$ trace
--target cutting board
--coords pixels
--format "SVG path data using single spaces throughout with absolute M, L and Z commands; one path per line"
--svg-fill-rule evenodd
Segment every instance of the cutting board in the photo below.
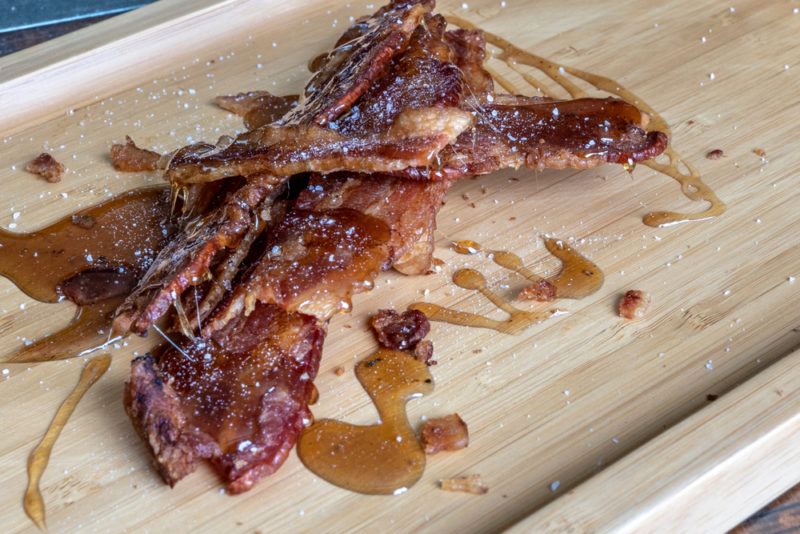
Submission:
M 800 393 L 800 322 L 800 196 L 798 162 L 800 150 L 800 68 L 796 52 L 800 30 L 800 2 L 702 2 L 476 0 L 440 3 L 442 12 L 461 16 L 547 58 L 617 79 L 659 111 L 672 124 L 674 146 L 703 173 L 704 178 L 729 207 L 718 219 L 664 228 L 646 227 L 641 218 L 652 209 L 702 210 L 684 198 L 675 182 L 640 165 L 631 176 L 617 166 L 585 171 L 506 172 L 456 184 L 439 215 L 435 254 L 447 264 L 440 273 L 413 278 L 386 272 L 372 291 L 355 298 L 353 313 L 332 320 L 317 385 L 321 394 L 313 414 L 362 424 L 375 421 L 375 410 L 353 375 L 353 365 L 376 348 L 364 320 L 377 309 L 422 300 L 501 318 L 501 314 L 481 295 L 455 287 L 452 271 L 467 266 L 484 271 L 492 288 L 510 297 L 523 283 L 482 256 L 459 256 L 449 249 L 451 240 L 472 239 L 489 248 L 515 251 L 536 272 L 552 274 L 559 265 L 542 246 L 542 234 L 563 238 L 605 270 L 605 286 L 586 300 L 558 302 L 568 313 L 514 335 L 435 323 L 430 336 L 437 350 L 433 393 L 409 404 L 410 421 L 458 412 L 470 427 L 469 449 L 430 457 L 422 480 L 402 497 L 365 496 L 338 489 L 310 473 L 293 453 L 281 470 L 244 495 L 226 496 L 212 471 L 204 467 L 171 489 L 160 481 L 121 407 L 122 389 L 132 355 L 144 353 L 156 340 L 131 338 L 111 348 L 112 368 L 85 397 L 57 443 L 42 486 L 51 531 L 347 531 L 355 529 L 444 532 L 519 530 L 718 530 L 732 526 L 800 479 Z M 116 174 L 106 157 L 111 143 L 131 134 L 140 145 L 162 151 L 242 130 L 241 121 L 209 103 L 214 96 L 261 88 L 280 94 L 298 92 L 307 76 L 306 61 L 328 48 L 352 19 L 376 9 L 363 3 L 216 0 L 164 1 L 0 60 L 0 225 L 27 232 L 114 194 L 160 180 L 147 174 Z M 0 522 L 5 533 L 34 530 L 21 508 L 27 457 L 79 376 L 83 357 L 35 365 L 0 364 Z M 0 278 L 0 355 L 9 355 L 24 342 L 67 325 L 75 309 L 68 303 L 47 305 L 34 302 Z M 628 288 L 649 291 L 654 303 L 644 319 L 627 323 L 615 315 L 616 301 Z M 60 184 L 48 184 L 21 169 L 44 148 L 70 169 Z M 491 490 L 482 496 L 442 492 L 438 479 L 479 473 Z M 725 151 L 721 160 L 704 158 L 712 148 Z

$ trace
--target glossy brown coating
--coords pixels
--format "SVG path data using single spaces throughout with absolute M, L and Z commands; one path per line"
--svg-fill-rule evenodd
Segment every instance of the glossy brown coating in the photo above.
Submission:
M 315 474 L 335 485 L 353 491 L 370 494 L 400 494 L 415 484 L 423 474 L 426 462 L 425 453 L 408 421 L 405 406 L 408 400 L 432 392 L 433 381 L 427 366 L 404 352 L 381 349 L 356 365 L 355 374 L 375 405 L 381 423 L 367 426 L 356 425 L 329 419 L 317 421 L 301 434 L 297 448 L 299 459 Z
M 108 340 L 112 314 L 162 247 L 169 233 L 167 223 L 169 212 L 168 194 L 163 188 L 130 191 L 93 207 L 82 210 L 40 230 L 26 234 L 17 234 L 0 230 L 0 274 L 7 277 L 25 293 L 36 300 L 51 303 L 65 299 L 73 301 L 79 306 L 71 323 L 63 329 L 22 347 L 3 361 L 16 363 L 46 361 L 73 357 L 81 352 L 101 345 Z
M 0 272 L 30 297 L 43 302 L 57 302 L 59 298 L 58 288 L 61 283 L 81 272 L 110 267 L 139 275 L 147 268 L 165 241 L 169 209 L 165 189 L 157 188 L 128 192 L 93 207 L 81 210 L 42 229 L 29 233 L 16 233 L 0 230 Z M 90 227 L 73 221 L 89 218 L 95 222 Z
M 249 310 L 254 302 L 274 303 L 289 311 L 299 311 L 327 321 L 334 313 L 349 311 L 351 295 L 372 288 L 373 280 L 380 271 L 400 262 L 410 271 L 426 272 L 430 265 L 431 243 L 436 214 L 449 184 L 413 182 L 383 175 L 360 175 L 343 173 L 326 177 L 313 177 L 281 221 L 276 222 L 265 245 L 265 252 L 204 324 L 206 334 L 223 327 L 229 319 Z
M 463 326 L 492 329 L 502 333 L 511 334 L 516 334 L 533 325 L 544 321 L 553 315 L 556 311 L 531 311 L 521 310 L 513 306 L 506 300 L 499 295 L 488 289 L 485 277 L 480 273 L 472 269 L 459 269 L 453 276 L 453 281 L 460 287 L 471 290 L 476 290 L 482 294 L 500 309 L 506 312 L 510 316 L 505 320 L 496 320 L 477 314 L 455 310 L 432 303 L 413 303 L 408 309 L 421 311 L 432 321 L 438 321 Z
M 72 358 L 100 348 L 109 341 L 110 328 L 114 311 L 121 302 L 122 298 L 112 298 L 92 304 L 78 307 L 72 320 L 67 326 L 53 333 L 40 338 L 28 345 L 24 345 L 16 352 L 0 359 L 6 363 L 34 363 Z
M 516 254 L 506 251 L 496 251 L 491 254 L 493 261 L 504 268 L 514 271 L 532 282 L 534 287 L 528 290 L 530 296 L 551 296 L 551 298 L 533 299 L 547 301 L 557 298 L 578 299 L 591 295 L 600 289 L 604 282 L 604 274 L 599 267 L 562 240 L 553 238 L 544 238 L 544 243 L 548 251 L 562 262 L 562 269 L 558 274 L 548 279 L 544 279 L 529 269 L 525 267 L 521 259 Z M 524 294 L 517 297 L 525 301 Z
M 204 328 L 205 336 L 229 322 L 230 316 L 248 312 L 256 302 L 273 303 L 288 311 L 298 311 L 326 320 L 339 311 L 349 311 L 351 294 L 372 288 L 373 281 L 388 260 L 389 229 L 381 220 L 347 208 L 322 211 L 291 210 L 270 234 L 264 255 L 248 275 L 225 300 Z
M 45 513 L 45 504 L 39 488 L 39 482 L 48 464 L 53 447 L 61 432 L 80 401 L 87 391 L 103 376 L 110 366 L 111 358 L 107 353 L 91 359 L 83 368 L 78 382 L 73 390 L 62 403 L 41 440 L 29 455 L 27 465 L 28 483 L 23 500 L 23 509 L 28 516 L 40 530 L 46 530 Z

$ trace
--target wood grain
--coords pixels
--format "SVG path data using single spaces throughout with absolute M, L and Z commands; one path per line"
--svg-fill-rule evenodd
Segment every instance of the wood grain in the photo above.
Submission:
M 443 11 L 466 17 L 542 55 L 618 79 L 661 111 L 675 128 L 675 146 L 695 163 L 730 209 L 716 221 L 656 230 L 642 226 L 640 216 L 653 209 L 692 209 L 670 181 L 640 167 L 632 178 L 616 167 L 584 172 L 506 173 L 456 185 L 440 215 L 436 254 L 449 264 L 442 274 L 408 279 L 390 272 L 355 302 L 355 312 L 332 322 L 318 385 L 322 397 L 314 415 L 364 423 L 374 421 L 374 410 L 352 375 L 352 364 L 375 349 L 363 321 L 373 310 L 423 299 L 481 313 L 497 313 L 480 297 L 451 285 L 451 271 L 464 265 L 484 270 L 495 288 L 518 289 L 523 282 L 479 258 L 457 256 L 448 250 L 449 240 L 468 238 L 519 253 L 529 266 L 546 274 L 556 266 L 537 237 L 546 232 L 569 240 L 607 272 L 605 288 L 585 301 L 563 303 L 571 313 L 514 337 L 435 324 L 432 334 L 440 364 L 433 369 L 436 391 L 410 405 L 412 421 L 458 411 L 470 427 L 470 449 L 432 458 L 421 482 L 401 498 L 363 497 L 334 488 L 306 471 L 293 455 L 281 471 L 244 496 L 224 496 L 210 470 L 201 470 L 171 491 L 158 480 L 120 405 L 129 358 L 154 342 L 132 339 L 115 349 L 111 371 L 87 395 L 59 440 L 42 486 L 52 530 L 91 529 L 245 531 L 276 529 L 343 531 L 358 528 L 441 531 L 494 531 L 514 524 L 598 472 L 634 451 L 693 414 L 712 425 L 726 395 L 708 406 L 707 395 L 721 395 L 764 370 L 800 345 L 800 281 L 800 258 L 797 168 L 800 139 L 797 60 L 793 52 L 800 16 L 791 17 L 792 3 L 743 1 L 731 13 L 729 3 L 679 0 L 656 6 L 643 0 L 580 2 L 487 1 L 442 3 Z M 209 105 L 214 95 L 251 89 L 296 92 L 306 78 L 305 62 L 329 46 L 349 20 L 369 10 L 328 0 L 306 3 L 206 0 L 161 2 L 0 60 L 0 136 L 1 224 L 17 223 L 17 231 L 31 230 L 114 193 L 154 181 L 152 176 L 115 174 L 105 158 L 110 143 L 129 133 L 144 146 L 167 150 L 197 139 L 213 140 L 240 127 L 240 121 Z M 33 366 L 11 365 L 0 387 L 3 432 L 0 443 L 0 511 L 6 532 L 32 529 L 21 508 L 25 459 L 79 374 L 81 362 L 67 361 Z M 0 280 L 0 355 L 69 321 L 71 306 L 33 304 L 6 280 Z M 733 477 L 737 498 L 714 505 L 729 527 L 790 487 L 797 458 L 777 455 L 785 477 Z M 726 443 L 725 453 L 703 455 L 699 470 L 737 449 L 762 451 L 753 429 L 734 427 L 731 435 L 712 433 L 686 443 L 694 447 Z M 623 323 L 613 314 L 617 296 L 631 287 L 647 290 L 655 297 L 650 314 L 638 323 Z M 20 170 L 45 147 L 70 168 L 62 184 L 48 185 Z M 435 487 L 438 478 L 479 472 L 492 489 L 482 497 L 443 493 Z M 747 401 L 730 400 L 743 424 L 765 412 L 764 436 L 782 430 L 770 416 L 782 403 L 774 394 L 753 406 Z M 679 500 L 699 527 L 722 524 L 694 511 L 704 501 Z M 624 491 L 647 480 L 634 471 L 603 492 Z M 681 481 L 682 465 L 656 455 L 654 461 Z M 702 156 L 716 147 L 727 156 L 714 162 Z M 695 495 L 696 486 L 678 484 L 677 495 Z M 612 522 L 611 509 L 596 508 L 590 513 Z M 792 367 L 783 378 L 797 384 L 800 373 Z M 766 161 L 751 153 L 756 146 L 767 150 Z M 340 365 L 348 370 L 343 377 L 331 372 Z

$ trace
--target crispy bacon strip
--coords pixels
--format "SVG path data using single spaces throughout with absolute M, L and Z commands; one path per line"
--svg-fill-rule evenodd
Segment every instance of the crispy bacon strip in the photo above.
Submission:
M 273 138 L 265 144 L 273 148 L 273 173 L 252 175 L 256 171 L 237 155 L 234 159 L 238 168 L 223 172 L 229 176 L 246 175 L 251 177 L 238 195 L 245 201 L 234 200 L 204 216 L 200 223 L 181 233 L 162 253 L 137 289 L 118 311 L 114 326 L 117 331 L 143 333 L 190 287 L 202 282 L 223 251 L 232 259 L 246 257 L 246 252 L 235 252 L 235 248 L 249 243 L 245 218 L 253 222 L 256 213 L 267 212 L 272 198 L 280 190 L 285 178 L 309 167 L 304 162 L 311 157 L 308 150 L 316 150 L 321 171 L 336 168 L 346 152 L 351 157 L 360 157 L 366 168 L 384 150 L 420 163 L 427 161 L 430 155 L 454 140 L 473 119 L 458 108 L 422 107 L 437 105 L 442 98 L 457 99 L 459 86 L 457 70 L 453 69 L 448 77 L 424 91 L 410 92 L 402 87 L 371 89 L 371 84 L 385 71 L 392 59 L 403 51 L 422 18 L 432 7 L 432 1 L 395 1 L 359 26 L 382 29 L 376 32 L 366 31 L 358 38 L 358 46 L 340 50 L 335 61 L 329 58 L 327 66 L 331 68 L 333 62 L 353 75 L 340 80 L 349 87 L 346 100 L 370 90 L 367 102 L 377 102 L 388 109 L 388 104 L 398 104 L 393 114 L 389 133 L 381 131 L 387 120 L 372 125 L 373 132 L 357 143 L 332 129 L 320 127 L 312 110 L 329 109 L 335 99 L 343 97 L 339 87 L 325 83 L 319 85 L 322 70 L 314 76 L 306 91 L 306 101 L 281 121 L 283 128 L 268 126 L 243 135 Z M 218 151 L 230 153 L 249 149 L 247 145 L 224 138 L 220 146 L 196 145 L 180 150 L 172 159 L 171 168 L 176 167 L 189 174 L 200 172 L 211 162 L 204 160 L 201 167 L 194 165 L 180 167 L 180 163 L 194 154 Z M 264 93 L 249 93 L 217 102 L 235 111 L 265 116 L 270 99 Z M 398 267 L 410 273 L 425 263 L 424 251 L 432 242 L 402 261 Z M 415 33 L 413 48 L 420 50 L 415 57 L 426 58 L 424 50 L 436 42 L 428 30 Z M 207 311 L 221 296 L 218 288 L 204 301 L 203 310 Z M 400 107 L 412 93 L 419 108 Z M 364 127 L 363 121 L 353 120 L 346 121 L 351 130 Z M 234 276 L 235 268 L 217 269 L 225 276 Z M 385 144 L 370 144 L 366 139 L 386 138 Z M 404 68 L 411 76 L 414 64 L 406 60 Z M 445 22 L 437 17 L 439 37 Z M 429 75 L 427 71 L 418 73 L 418 77 Z M 261 182 L 269 182 L 268 192 Z M 217 288 L 225 286 L 224 280 L 217 284 Z M 198 185 L 190 185 L 190 190 L 195 191 Z M 338 138 L 343 142 L 338 144 L 332 141 Z
M 607 163 L 632 164 L 658 156 L 667 147 L 668 137 L 662 132 L 648 132 L 644 130 L 648 117 L 634 106 L 618 99 L 599 99 L 591 98 L 563 101 L 554 101 L 533 97 L 508 97 L 496 95 L 492 104 L 483 105 L 476 113 L 476 126 L 460 135 L 457 141 L 439 154 L 440 164 L 436 166 L 404 170 L 398 174 L 415 179 L 453 179 L 490 173 L 501 169 L 525 167 L 538 170 L 571 168 L 584 169 Z
M 318 366 L 326 320 L 321 318 L 331 310 L 314 309 L 315 316 L 288 310 L 287 297 L 300 309 L 299 300 L 332 298 L 331 303 L 349 299 L 350 293 L 370 287 L 356 282 L 373 279 L 419 232 L 410 226 L 432 226 L 445 189 L 441 183 L 410 182 L 396 177 L 342 175 L 331 178 L 316 177 L 309 183 L 269 239 L 266 253 L 255 267 L 249 283 L 259 280 L 285 297 L 278 303 L 254 302 L 251 308 L 231 311 L 224 301 L 218 308 L 228 312 L 227 321 L 213 321 L 204 328 L 205 342 L 195 342 L 179 337 L 180 350 L 167 345 L 155 355 L 134 360 L 125 396 L 126 411 L 152 453 L 161 476 L 172 485 L 195 469 L 199 461 L 209 459 L 226 482 L 229 492 L 237 493 L 249 489 L 258 478 L 270 474 L 281 465 L 303 427 L 311 418 L 307 403 Z M 295 289 L 285 284 L 296 281 L 302 295 L 294 299 Z M 419 215 L 407 217 L 398 204 Z M 263 279 L 255 275 L 268 272 L 273 276 Z
M 443 40 L 445 21 L 441 16 L 430 16 L 425 19 L 426 25 L 415 30 L 407 51 L 392 63 L 391 75 L 375 81 L 348 106 L 350 112 L 337 120 L 326 119 L 324 128 L 314 121 L 299 121 L 300 115 L 292 115 L 268 126 L 240 135 L 235 142 L 223 148 L 206 144 L 194 145 L 180 150 L 171 163 L 167 176 L 172 182 L 185 183 L 212 181 L 229 176 L 263 173 L 285 176 L 311 171 L 326 173 L 343 170 L 362 172 L 390 172 L 430 164 L 438 152 L 451 143 L 472 124 L 472 115 L 458 108 L 462 91 L 462 76 L 457 66 L 451 62 L 452 50 Z
M 345 33 L 306 86 L 303 100 L 298 108 L 290 112 L 283 120 L 283 124 L 312 124 L 325 125 L 347 111 L 370 87 L 374 81 L 382 77 L 388 70 L 392 59 L 404 51 L 412 35 L 424 18 L 434 8 L 435 0 L 393 0 L 370 17 L 359 21 Z
M 275 471 L 285 460 L 302 428 L 312 419 L 307 403 L 317 371 L 325 328 L 311 317 L 283 312 L 277 306 L 257 306 L 249 316 L 231 324 L 230 329 L 218 333 L 213 340 L 201 343 L 182 340 L 180 350 L 167 345 L 154 355 L 147 355 L 133 360 L 130 379 L 126 384 L 124 400 L 127 412 L 138 432 L 152 452 L 156 466 L 166 482 L 172 485 L 195 469 L 201 460 L 209 459 L 226 482 L 229 493 L 248 491 L 258 479 Z
M 173 159 L 166 176 L 171 182 L 179 184 L 201 183 L 238 175 L 246 176 L 263 173 L 286 177 L 305 172 L 327 173 L 345 170 L 361 172 L 391 172 L 430 164 L 437 153 L 452 142 L 472 124 L 472 116 L 458 108 L 423 108 L 404 110 L 388 130 L 377 132 L 368 132 L 355 136 L 347 136 L 333 130 L 315 125 L 281 126 L 268 126 L 240 135 L 234 143 L 224 148 L 211 145 L 195 145 L 180 150 Z
M 297 311 L 314 316 L 321 321 L 327 321 L 334 313 L 350 310 L 352 294 L 371 289 L 373 280 L 379 272 L 405 256 L 421 235 L 432 235 L 437 211 L 449 184 L 416 182 L 383 175 L 356 175 L 343 173 L 335 176 L 313 177 L 283 221 L 272 229 L 262 257 L 215 310 L 203 328 L 203 335 L 207 336 L 222 328 L 232 319 L 253 309 L 257 302 L 277 304 L 287 311 Z M 417 261 L 427 270 L 430 264 L 430 254 Z
M 261 176 L 256 180 L 252 180 L 227 196 L 226 200 L 207 214 L 185 224 L 181 232 L 162 249 L 136 288 L 116 311 L 113 327 L 114 331 L 120 333 L 132 332 L 142 334 L 165 313 L 180 295 L 189 287 L 200 285 L 213 265 L 220 262 L 220 255 L 243 259 L 242 251 L 237 251 L 243 244 L 248 245 L 253 241 L 245 239 L 250 230 L 259 226 L 259 217 L 263 218 L 262 207 L 266 200 L 272 198 L 280 191 L 283 181 L 270 176 Z

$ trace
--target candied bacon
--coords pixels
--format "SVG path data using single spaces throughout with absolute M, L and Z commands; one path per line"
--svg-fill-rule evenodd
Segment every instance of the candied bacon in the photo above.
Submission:
M 547 280 L 543 279 L 532 283 L 521 290 L 517 296 L 518 300 L 530 300 L 542 302 L 551 302 L 557 297 L 555 284 Z
M 259 180 L 252 180 L 227 196 L 226 200 L 202 217 L 191 221 L 160 252 L 135 289 L 116 311 L 113 328 L 118 333 L 132 332 L 142 334 L 165 313 L 181 294 L 189 287 L 200 285 L 214 262 L 220 261 L 220 255 L 234 256 L 241 261 L 243 255 L 240 248 L 253 242 L 245 238 L 251 229 L 258 227 L 257 222 L 265 200 L 271 198 L 279 192 L 283 182 L 265 175 Z
M 414 349 L 417 345 L 430 331 L 430 324 L 425 314 L 417 310 L 406 310 L 402 314 L 390 309 L 384 309 L 379 311 L 370 318 L 370 324 L 379 343 L 384 347 L 396 350 Z
M 628 290 L 622 297 L 619 302 L 618 308 L 619 316 L 628 320 L 639 319 L 643 318 L 651 302 L 651 298 L 649 294 L 640 290 Z
M 319 365 L 324 329 L 313 318 L 299 314 L 288 314 L 271 305 L 258 305 L 248 317 L 240 317 L 228 331 L 217 332 L 214 339 L 200 343 L 179 339 L 180 348 L 165 344 L 158 353 L 134 359 L 125 392 L 126 410 L 135 427 L 153 454 L 156 465 L 165 481 L 172 485 L 195 469 L 200 460 L 209 459 L 225 481 L 229 492 L 238 493 L 248 490 L 260 478 L 277 470 L 288 455 L 299 433 L 312 418 L 307 404 Z
M 113 144 L 110 151 L 111 160 L 113 165 L 116 170 L 124 172 L 130 172 L 153 171 L 165 168 L 169 157 L 164 157 L 159 153 L 144 149 L 138 147 L 130 137 L 126 135 L 126 140 L 125 144 Z
M 476 475 L 471 475 L 445 479 L 441 479 L 439 482 L 441 490 L 452 492 L 460 492 L 480 495 L 488 493 L 489 489 L 485 484 L 480 475 L 474 474 Z
M 426 454 L 431 455 L 435 454 L 441 451 L 453 451 L 462 449 L 468 446 L 469 442 L 469 438 L 467 425 L 457 413 L 439 418 L 428 419 L 422 426 L 420 430 L 420 439 Z
M 59 162 L 48 153 L 42 153 L 27 164 L 25 170 L 31 173 L 36 174 L 44 178 L 51 183 L 59 183 L 66 169 L 64 165 Z
M 475 127 L 462 133 L 455 142 L 441 151 L 438 166 L 405 169 L 398 174 L 415 179 L 453 179 L 490 173 L 500 169 L 525 167 L 538 170 L 574 168 L 585 169 L 606 163 L 631 164 L 658 156 L 668 145 L 668 137 L 659 131 L 647 132 L 642 128 L 647 118 L 635 106 L 618 99 L 589 98 L 564 101 L 555 101 L 533 97 L 523 97 L 496 95 L 493 103 L 484 105 L 477 114 Z
M 190 287 L 201 288 L 199 338 L 175 335 L 176 344 L 134 361 L 125 396 L 126 410 L 151 451 L 165 480 L 172 485 L 206 459 L 211 461 L 234 494 L 245 490 L 280 466 L 311 415 L 308 408 L 328 319 L 333 313 L 349 309 L 351 294 L 368 289 L 380 270 L 393 266 L 402 272 L 419 273 L 430 269 L 435 217 L 452 179 L 508 167 L 587 167 L 604 162 L 632 162 L 661 153 L 667 136 L 643 131 L 647 117 L 634 107 L 614 99 L 564 101 L 493 94 L 493 81 L 482 66 L 485 44 L 479 31 L 446 31 L 443 19 L 430 14 L 434 0 L 395 0 L 372 16 L 358 21 L 339 39 L 336 50 L 316 62 L 300 104 L 273 123 L 266 94 L 225 97 L 217 103 L 246 117 L 259 112 L 259 126 L 235 139 L 184 147 L 173 156 L 165 175 L 175 186 L 216 181 L 226 193 L 222 204 L 207 200 L 217 189 L 191 185 L 187 191 L 193 215 L 184 217 L 182 229 L 119 313 L 115 327 L 141 333 L 171 306 Z M 416 358 L 431 364 L 432 344 L 421 337 L 422 325 L 406 330 L 390 320 L 379 328 L 389 341 L 414 349 Z M 289 176 L 310 171 L 331 172 L 340 168 L 347 171 L 324 176 L 312 174 L 299 194 L 272 205 Z M 484 493 L 489 489 L 477 475 L 440 481 L 443 489 Z M 230 192 L 227 185 L 241 175 L 247 184 Z M 257 226 L 263 218 L 271 219 L 265 234 Z

